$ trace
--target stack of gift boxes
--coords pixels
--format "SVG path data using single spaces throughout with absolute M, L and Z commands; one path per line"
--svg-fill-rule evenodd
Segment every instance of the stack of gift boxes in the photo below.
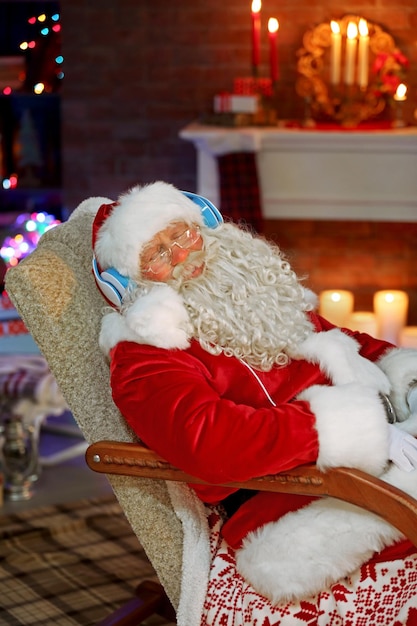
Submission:
M 214 113 L 226 113 L 256 115 L 264 108 L 265 102 L 271 99 L 273 94 L 272 86 L 272 82 L 270 78 L 243 77 L 234 79 L 233 92 L 222 92 L 214 96 Z

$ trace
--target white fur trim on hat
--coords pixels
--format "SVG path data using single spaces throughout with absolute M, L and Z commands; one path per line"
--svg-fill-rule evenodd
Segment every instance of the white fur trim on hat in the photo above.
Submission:
M 136 186 L 120 196 L 115 207 L 98 232 L 95 250 L 97 260 L 102 269 L 112 267 L 125 276 L 133 279 L 137 277 L 139 269 L 139 259 L 143 246 L 151 240 L 155 234 L 164 229 L 171 223 L 177 221 L 182 221 L 188 224 L 195 223 L 202 226 L 203 222 L 199 207 L 179 190 L 170 184 L 160 181 L 142 187 Z
M 68 221 L 81 215 L 85 215 L 89 214 L 95 216 L 98 210 L 102 204 L 110 204 L 114 201 L 106 197 L 93 196 L 82 201 L 70 215 Z

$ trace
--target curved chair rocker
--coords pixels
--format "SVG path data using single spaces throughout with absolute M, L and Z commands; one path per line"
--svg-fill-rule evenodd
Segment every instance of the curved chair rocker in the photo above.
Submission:
M 87 463 L 93 470 L 106 473 L 118 500 L 157 574 L 160 584 L 146 583 L 138 590 L 138 596 L 127 608 L 127 612 L 119 612 L 104 622 L 105 626 L 137 624 L 155 611 L 169 619 L 183 626 L 254 623 L 255 616 L 242 618 L 244 610 L 234 599 L 233 611 L 236 617 L 226 621 L 219 609 L 214 611 L 217 621 L 206 618 L 201 622 L 201 611 L 205 601 L 210 567 L 214 558 L 209 549 L 211 536 L 208 521 L 210 514 L 185 483 L 198 481 L 177 469 L 137 442 L 112 401 L 110 388 L 108 363 L 98 347 L 98 336 L 103 307 L 102 297 L 95 286 L 91 270 L 91 214 L 78 212 L 69 221 L 45 233 L 35 251 L 6 274 L 6 287 L 9 295 L 44 356 L 73 414 L 90 446 L 87 451 Z M 253 489 L 336 497 L 360 506 L 381 516 L 395 526 L 417 546 L 417 501 L 398 489 L 360 471 L 342 468 L 323 473 L 313 466 L 304 466 L 285 474 L 256 479 L 238 486 Z M 259 624 L 290 623 L 277 620 L 282 615 L 273 607 L 274 620 L 265 617 Z M 263 599 L 246 585 L 246 594 L 262 604 Z M 292 617 L 291 624 L 306 623 Z M 97 198 L 97 206 L 108 199 Z M 210 603 L 215 602 L 216 595 L 212 593 Z M 229 563 L 233 569 L 232 558 L 228 552 Z

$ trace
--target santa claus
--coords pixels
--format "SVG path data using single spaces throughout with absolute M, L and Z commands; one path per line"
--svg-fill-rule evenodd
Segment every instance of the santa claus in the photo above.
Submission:
M 98 286 L 112 306 L 103 317 L 99 343 L 110 359 L 112 396 L 125 419 L 143 442 L 173 464 L 211 484 L 192 486 L 205 503 L 223 503 L 230 517 L 223 527 L 224 536 L 237 551 L 238 568 L 254 587 L 274 602 L 310 595 L 343 576 L 401 536 L 385 522 L 343 503 L 270 493 L 243 493 L 216 485 L 284 471 L 312 461 L 323 469 L 339 466 L 354 467 L 379 476 L 391 468 L 386 478 L 412 491 L 416 482 L 417 442 L 408 432 L 417 434 L 417 414 L 413 413 L 412 402 L 417 376 L 417 351 L 398 348 L 370 336 L 336 328 L 315 313 L 311 298 L 277 246 L 232 223 L 224 223 L 215 207 L 201 197 L 183 192 L 163 182 L 132 188 L 115 202 L 101 205 L 93 225 L 94 270 Z

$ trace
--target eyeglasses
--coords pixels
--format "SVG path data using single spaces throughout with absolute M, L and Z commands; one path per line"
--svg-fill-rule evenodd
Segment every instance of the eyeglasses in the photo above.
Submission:
M 200 226 L 195 225 L 182 232 L 182 233 L 175 237 L 175 241 L 168 245 L 168 246 L 161 244 L 158 251 L 153 252 L 148 257 L 146 254 L 146 247 L 144 250 L 145 257 L 144 262 L 145 267 L 144 272 L 153 273 L 157 273 L 164 267 L 172 262 L 172 249 L 175 245 L 182 249 L 189 249 L 200 239 L 201 235 Z

